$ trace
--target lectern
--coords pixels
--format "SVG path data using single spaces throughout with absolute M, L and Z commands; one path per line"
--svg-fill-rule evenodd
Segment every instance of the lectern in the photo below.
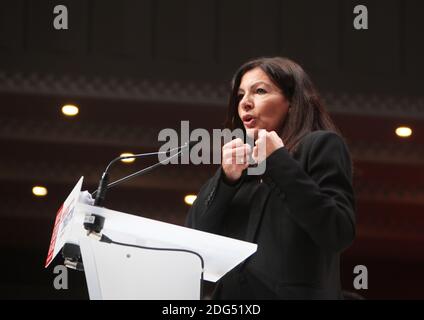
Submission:
M 65 244 L 70 244 L 80 249 L 90 299 L 133 299 L 166 300 L 200 299 L 202 279 L 213 282 L 219 280 L 222 276 L 256 252 L 257 248 L 255 244 L 171 224 L 87 204 L 80 200 L 83 177 L 78 182 L 57 213 L 45 267 L 49 265 Z M 83 226 L 85 216 L 93 214 L 104 217 L 104 224 L 102 233 L 114 242 L 106 243 L 88 236 Z

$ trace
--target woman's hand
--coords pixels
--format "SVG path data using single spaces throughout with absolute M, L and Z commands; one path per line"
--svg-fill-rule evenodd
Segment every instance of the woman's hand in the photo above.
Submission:
M 240 137 L 225 144 L 222 149 L 222 167 L 225 174 L 227 180 L 231 182 L 235 182 L 240 178 L 243 171 L 245 169 L 249 166 L 249 157 L 251 153 L 251 148 L 248 144 L 244 144 Z
M 255 142 L 255 146 L 253 149 L 252 157 L 255 161 L 255 162 L 259 163 L 266 159 L 269 155 L 279 148 L 284 147 L 284 144 L 282 140 L 275 131 L 269 132 L 261 128 L 258 133 L 258 137 Z M 261 151 L 264 150 L 265 152 Z

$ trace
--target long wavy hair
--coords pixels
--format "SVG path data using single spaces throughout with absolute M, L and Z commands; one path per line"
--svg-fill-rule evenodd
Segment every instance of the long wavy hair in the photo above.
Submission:
M 233 77 L 231 84 L 231 92 L 228 105 L 227 118 L 225 123 L 225 127 L 233 130 L 237 128 L 245 129 L 238 113 L 239 97 L 238 92 L 242 77 L 247 72 L 255 68 L 260 68 L 281 91 L 289 102 L 290 111 L 286 115 L 280 136 L 290 154 L 294 152 L 301 139 L 307 134 L 313 131 L 320 130 L 326 130 L 335 132 L 341 135 L 339 131 L 333 122 L 309 76 L 305 72 L 302 67 L 290 59 L 282 57 L 264 57 L 249 61 L 244 64 L 238 69 Z

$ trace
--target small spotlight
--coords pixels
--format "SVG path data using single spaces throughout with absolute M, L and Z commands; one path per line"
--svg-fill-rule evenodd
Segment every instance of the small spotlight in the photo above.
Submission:
M 184 199 L 184 200 L 186 204 L 191 205 L 193 204 L 197 197 L 196 195 L 186 195 Z
M 135 158 L 127 158 L 125 159 L 121 159 L 122 162 L 127 163 L 131 163 L 135 161 Z M 122 153 L 120 156 L 121 157 L 132 156 L 135 154 L 131 153 Z
M 32 189 L 33 194 L 38 197 L 42 197 L 46 196 L 48 192 L 46 188 L 42 186 L 34 186 Z
M 77 106 L 68 104 L 69 105 L 64 105 L 61 110 L 64 115 L 72 117 L 72 116 L 76 116 L 79 112 L 79 108 Z
M 403 126 L 402 127 L 398 127 L 396 130 L 396 134 L 400 137 L 407 137 L 411 136 L 412 132 L 411 128 Z

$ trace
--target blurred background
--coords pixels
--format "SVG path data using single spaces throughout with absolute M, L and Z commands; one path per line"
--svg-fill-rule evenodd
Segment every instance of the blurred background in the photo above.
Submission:
M 85 177 L 84 188 L 93 192 L 107 163 L 124 152 L 137 153 L 155 151 L 162 145 L 157 139 L 159 131 L 165 128 L 179 129 L 181 120 L 190 120 L 190 128 L 223 128 L 230 79 L 237 67 L 251 57 L 284 55 L 300 63 L 312 77 L 350 148 L 354 162 L 354 183 L 357 200 L 357 237 L 354 243 L 342 256 L 342 281 L 344 289 L 368 299 L 424 299 L 424 120 L 423 61 L 424 2 L 416 0 L 357 1 L 255 0 L 123 0 L 117 1 L 83 0 L 1 0 L 0 5 L 0 248 L 2 255 L 0 269 L 0 299 L 88 299 L 84 274 L 69 271 L 69 290 L 53 289 L 54 265 L 62 263 L 60 256 L 45 270 L 44 265 L 57 210 L 81 176 Z M 190 206 L 184 202 L 185 195 L 194 194 L 218 167 L 213 165 L 176 165 L 163 167 L 148 175 L 134 179 L 109 192 L 105 205 L 109 208 L 181 225 Z M 152 162 L 138 160 L 132 163 L 119 163 L 111 172 L 112 180 L 142 168 Z M 355 30 L 353 8 L 360 3 L 368 8 L 368 30 Z M 368 270 L 368 290 L 353 289 L 355 265 L 365 265 Z M 55 5 L 65 5 L 68 10 L 68 30 L 54 30 Z M 76 105 L 79 114 L 70 117 L 62 113 L 62 107 L 68 104 Z M 412 134 L 408 137 L 400 137 L 395 130 L 402 126 L 410 127 Z M 47 196 L 35 196 L 33 186 L 46 187 Z

